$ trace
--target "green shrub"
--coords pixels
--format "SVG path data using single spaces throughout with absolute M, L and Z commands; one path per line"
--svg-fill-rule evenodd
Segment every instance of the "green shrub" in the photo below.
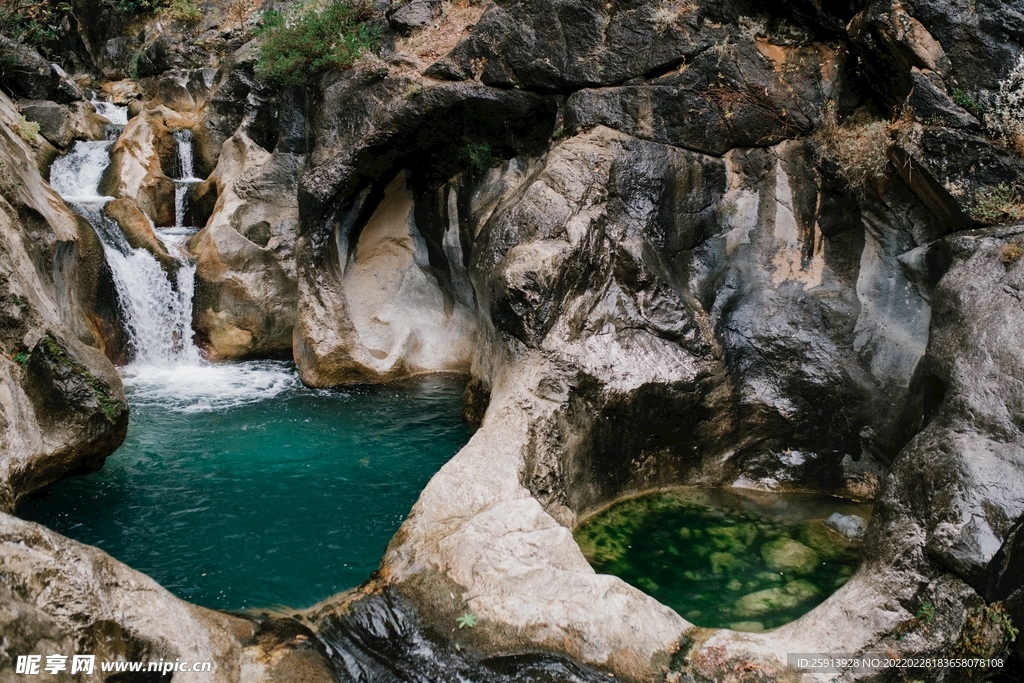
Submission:
M 60 17 L 72 8 L 65 2 L 30 0 L 0 0 L 0 33 L 16 42 L 23 43 L 48 55 L 48 44 L 58 39 L 62 32 L 60 28 Z
M 172 0 L 163 8 L 162 13 L 169 18 L 180 21 L 187 24 L 195 24 L 202 20 L 203 14 L 197 5 L 195 0 Z
M 994 187 L 988 187 L 979 192 L 976 201 L 969 211 L 973 219 L 982 224 L 1011 223 L 1024 219 L 1024 198 L 1016 188 L 1002 183 Z
M 494 153 L 489 143 L 485 141 L 475 142 L 467 138 L 464 139 L 463 156 L 469 164 L 473 171 L 479 174 L 488 169 L 501 163 L 504 159 Z
M 375 49 L 379 36 L 379 27 L 371 27 L 366 22 L 372 17 L 371 6 L 361 0 L 350 2 L 343 0 L 311 0 L 286 16 L 278 12 L 268 12 L 259 33 L 262 37 L 256 69 L 261 77 L 276 85 L 300 85 L 328 70 L 349 68 L 362 55 Z

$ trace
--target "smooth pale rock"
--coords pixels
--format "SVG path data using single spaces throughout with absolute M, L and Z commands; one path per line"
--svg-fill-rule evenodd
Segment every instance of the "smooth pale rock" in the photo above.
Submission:
M 740 617 L 750 617 L 768 614 L 778 611 L 791 609 L 819 595 L 820 591 L 807 581 L 801 580 L 788 582 L 785 586 L 761 590 L 744 596 L 737 601 L 733 608 L 733 613 Z
M 812 573 L 820 562 L 818 554 L 812 549 L 790 538 L 780 537 L 762 546 L 761 553 L 768 567 L 773 570 L 785 573 L 794 572 L 800 574 Z
M 297 287 L 294 248 L 298 223 L 298 208 L 295 196 L 298 172 L 303 162 L 303 156 L 283 153 L 269 153 L 241 132 L 225 141 L 216 170 L 200 189 L 200 194 L 216 195 L 216 202 L 206 226 L 190 241 L 190 249 L 196 256 L 196 283 L 194 327 L 201 340 L 216 357 L 229 358 L 280 352 L 291 348 L 296 312 Z
M 458 224 L 444 226 L 440 244 L 433 246 L 447 262 L 447 274 L 435 266 L 426 239 L 415 221 L 413 197 L 401 172 L 388 186 L 379 205 L 358 235 L 338 235 L 337 260 L 328 272 L 316 276 L 325 286 L 316 289 L 307 279 L 300 279 L 300 299 L 294 346 L 296 362 L 305 382 L 318 386 L 363 380 L 381 381 L 430 372 L 468 372 L 478 334 L 476 317 L 471 306 L 475 303 L 462 260 L 461 238 Z
M 169 254 L 166 247 L 156 235 L 152 224 L 146 215 L 133 200 L 125 198 L 117 198 L 106 203 L 103 208 L 103 213 L 111 219 L 115 221 L 131 246 L 137 249 L 145 249 L 154 255 L 164 269 L 173 278 L 181 262 Z
M 312 634 L 292 619 L 281 620 L 284 628 L 277 627 L 274 619 L 259 621 L 201 608 L 176 598 L 150 578 L 122 564 L 96 548 L 74 542 L 40 526 L 0 512 L 0 628 L 4 634 L 4 652 L 13 661 L 18 655 L 48 653 L 96 655 L 97 662 L 121 660 L 212 662 L 212 672 L 174 672 L 175 681 L 230 683 L 241 680 L 288 683 L 300 680 L 316 683 L 334 681 L 328 661 L 319 651 L 306 648 L 294 635 L 309 640 Z M 290 631 L 289 638 L 281 638 L 279 631 Z
M 0 510 L 9 510 L 21 498 L 73 472 L 97 467 L 123 440 L 127 427 L 128 412 L 119 376 L 104 355 L 84 342 L 103 347 L 116 321 L 116 303 L 108 300 L 111 284 L 103 282 L 103 253 L 91 228 L 73 214 L 40 175 L 30 146 L 10 128 L 19 116 L 12 102 L 0 93 L 0 162 L 4 186 L 0 196 Z
M 174 224 L 174 184 L 171 178 L 174 174 L 177 162 L 177 152 L 173 133 L 174 129 L 191 127 L 191 121 L 165 108 L 146 110 L 131 119 L 118 139 L 110 149 L 111 161 L 101 182 L 100 191 L 111 196 L 127 198 L 133 200 L 157 227 L 166 227 Z

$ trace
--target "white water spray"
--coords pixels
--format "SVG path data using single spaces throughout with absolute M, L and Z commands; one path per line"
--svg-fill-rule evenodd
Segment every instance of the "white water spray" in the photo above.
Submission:
M 90 222 L 101 241 L 116 289 L 133 354 L 131 364 L 124 369 L 125 385 L 132 389 L 133 403 L 155 403 L 173 410 L 189 412 L 227 408 L 268 398 L 297 385 L 297 377 L 281 363 L 265 362 L 214 365 L 204 361 L 193 341 L 192 318 L 195 266 L 187 254 L 186 241 L 196 230 L 182 227 L 188 186 L 201 181 L 193 176 L 191 133 L 176 132 L 181 178 L 175 183 L 184 190 L 176 213 L 175 228 L 153 230 L 178 262 L 175 283 L 149 250 L 132 248 L 117 224 L 103 213 L 103 206 L 113 198 L 101 195 L 98 187 L 110 162 L 109 149 L 113 141 L 77 142 L 70 153 L 56 160 L 51 169 L 51 185 L 80 214 Z M 105 104 L 103 115 L 111 121 L 127 120 L 126 108 Z

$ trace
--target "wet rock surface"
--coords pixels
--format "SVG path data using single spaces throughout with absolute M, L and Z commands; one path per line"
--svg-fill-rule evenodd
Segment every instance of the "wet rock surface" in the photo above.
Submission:
M 99 467 L 124 438 L 129 417 L 120 379 L 102 353 L 89 345 L 103 347 L 116 323 L 115 303 L 106 298 L 102 253 L 94 234 L 63 203 L 41 177 L 29 145 L 13 129 L 17 121 L 13 102 L 0 96 L 0 162 L 4 178 L 0 206 L 0 348 L 0 372 L 3 376 L 0 410 L 0 508 L 10 511 L 19 498 L 77 471 Z

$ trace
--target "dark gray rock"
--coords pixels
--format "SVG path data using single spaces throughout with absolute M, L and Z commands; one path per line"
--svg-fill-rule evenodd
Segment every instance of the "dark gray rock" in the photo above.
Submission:
M 897 171 L 948 228 L 962 228 L 972 224 L 1002 222 L 1005 218 L 986 205 L 986 198 L 1001 185 L 1005 188 L 1014 188 L 1024 174 L 1024 159 L 980 133 L 966 129 L 925 126 L 918 124 L 906 124 L 900 127 L 890 154 Z
M 98 116 L 92 104 L 83 101 L 62 105 L 46 100 L 22 100 L 18 104 L 20 110 L 27 120 L 36 122 L 40 126 L 39 133 L 57 148 L 65 152 L 76 139 L 87 140 L 102 140 L 105 135 L 105 120 Z
M 52 100 L 59 103 L 65 103 L 84 99 L 82 92 L 68 77 L 58 65 L 50 63 L 29 47 L 15 42 L 0 34 L 0 60 L 5 65 L 0 80 L 19 97 L 35 100 Z
M 530 90 L 565 91 L 601 85 L 620 84 L 630 79 L 668 71 L 718 43 L 731 33 L 731 29 L 715 27 L 715 22 L 738 19 L 738 3 L 729 2 L 701 5 L 665 5 L 667 14 L 658 15 L 659 4 L 650 3 L 617 2 L 594 4 L 579 0 L 502 0 L 488 8 L 469 35 L 446 56 L 428 69 L 427 75 L 456 80 L 473 79 L 476 64 L 486 62 L 480 81 L 502 87 L 515 86 Z
M 426 0 L 411 0 L 413 1 L 398 4 L 389 8 L 386 14 L 388 21 L 395 30 L 402 34 L 408 34 L 414 31 L 425 28 L 431 24 L 440 7 L 440 3 Z
M 789 48 L 762 44 L 760 49 L 753 39 L 746 38 L 735 44 L 726 44 L 722 49 L 708 50 L 696 56 L 679 72 L 631 86 L 579 90 L 567 99 L 565 115 L 566 131 L 573 133 L 598 125 L 607 125 L 634 136 L 716 155 L 737 147 L 771 146 L 785 139 L 808 133 L 820 123 L 825 104 L 825 93 L 838 98 L 845 85 L 841 79 L 847 67 L 839 54 L 824 57 L 829 67 L 821 69 L 823 46 Z

